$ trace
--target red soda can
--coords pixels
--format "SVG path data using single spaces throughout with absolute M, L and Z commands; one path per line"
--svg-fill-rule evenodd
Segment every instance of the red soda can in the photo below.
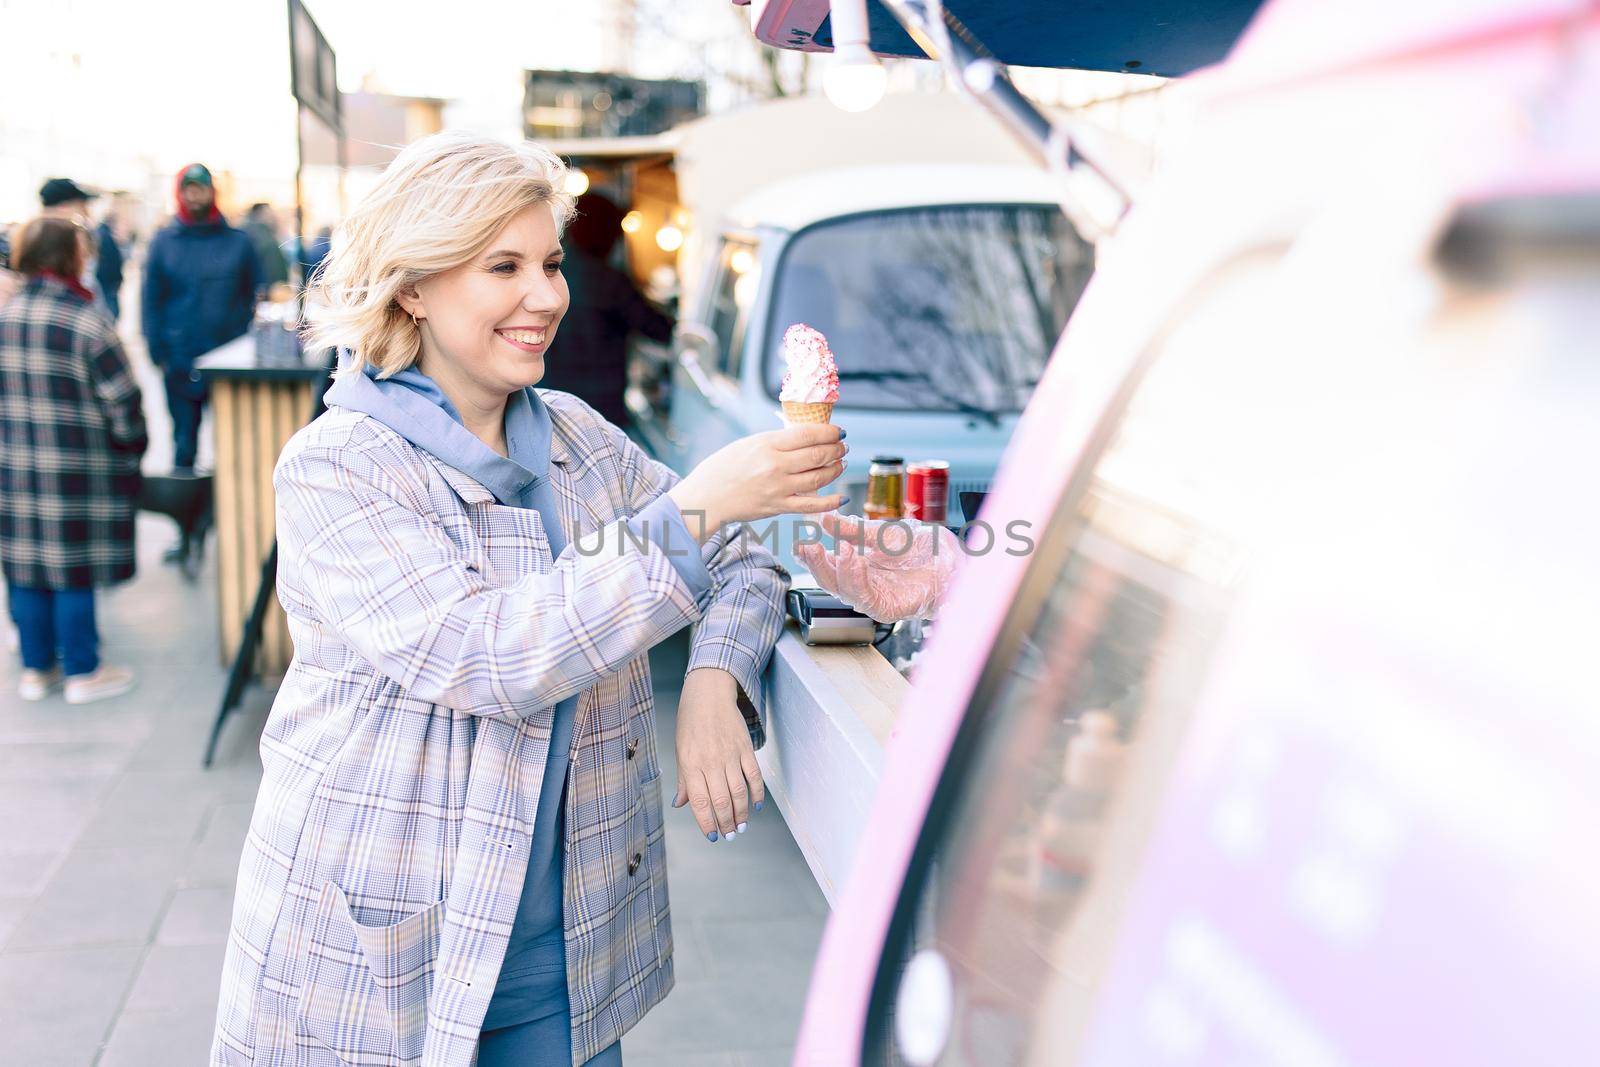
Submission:
M 949 463 L 942 461 L 925 461 L 909 464 L 907 468 L 906 497 L 906 517 L 923 522 L 945 524 L 947 516 Z

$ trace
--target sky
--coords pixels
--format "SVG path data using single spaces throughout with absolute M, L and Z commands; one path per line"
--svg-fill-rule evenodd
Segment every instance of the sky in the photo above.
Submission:
M 295 110 L 289 89 L 286 0 L 235 0 L 205 4 L 189 0 L 0 0 L 0 223 L 23 218 L 37 208 L 37 188 L 47 176 L 66 175 L 101 187 L 131 189 L 156 213 L 169 205 L 171 174 L 198 159 L 226 176 L 241 201 L 293 202 Z M 623 69 L 645 77 L 701 77 L 709 66 L 727 75 L 749 75 L 760 62 L 744 11 L 723 0 L 306 0 L 306 5 L 337 54 L 341 90 L 357 91 L 369 74 L 384 92 L 447 98 L 446 124 L 511 137 L 521 133 L 522 72 L 527 69 Z M 632 51 L 620 53 L 611 21 L 628 8 L 639 12 Z M 745 91 L 726 78 L 710 87 L 713 111 L 736 104 Z M 790 52 L 783 60 L 792 67 L 800 57 Z
M 0 42 L 5 42 L 6 61 L 0 64 L 0 220 L 18 218 L 35 204 L 41 179 L 59 173 L 162 198 L 165 175 L 198 158 L 235 173 L 247 184 L 269 185 L 293 174 L 294 112 L 288 89 L 286 5 L 282 0 L 230 0 L 222 4 L 197 4 L 190 0 L 0 0 Z M 338 55 L 340 87 L 353 92 L 370 71 L 389 92 L 453 98 L 452 123 L 506 133 L 517 131 L 522 69 L 530 67 L 590 69 L 600 60 L 599 4 L 524 0 L 309 0 L 308 8 Z

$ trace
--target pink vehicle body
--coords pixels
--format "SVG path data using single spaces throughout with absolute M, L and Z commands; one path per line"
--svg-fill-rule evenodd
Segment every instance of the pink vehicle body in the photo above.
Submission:
M 1441 241 L 1474 205 L 1600 194 L 1600 6 L 1569 0 L 1333 4 L 1279 0 L 1267 3 L 1225 64 L 1187 79 L 1179 90 L 1196 114 L 1193 137 L 1172 151 L 1115 236 L 1100 247 L 1100 266 L 1022 419 L 981 518 L 1000 529 L 1017 520 L 1044 532 L 1077 482 L 1152 345 L 1181 325 L 1204 288 L 1240 257 L 1276 248 L 1275 282 L 1324 313 L 1330 303 L 1412 338 L 1400 352 L 1467 351 L 1426 328 L 1395 324 L 1438 278 Z M 813 975 L 795 1063 L 831 1067 L 862 1062 L 875 986 L 883 981 L 892 925 L 941 786 L 1009 618 L 1029 595 L 1030 557 L 995 552 L 967 561 L 903 709 L 851 878 L 829 924 Z M 1172 867 L 1186 839 L 1180 800 L 1218 781 L 1202 750 L 1241 722 L 1267 733 L 1265 713 L 1244 712 L 1264 655 L 1261 629 L 1231 619 L 1227 635 L 1193 701 L 1199 706 L 1150 813 L 1149 845 L 1135 849 L 1143 875 L 1129 876 L 1108 946 L 1082 994 L 1091 1005 L 1060 1059 L 996 1052 L 990 1062 L 1152 1063 L 1114 1029 L 1150 1030 L 1145 994 L 1153 981 L 1139 931 L 1186 906 L 1173 871 L 1195 872 L 1193 908 L 1207 908 L 1206 866 Z M 1402 983 L 1394 992 L 1414 999 L 1415 1024 L 1429 1031 L 1455 1017 L 1470 1041 L 1396 1038 L 1386 1047 L 1345 1013 L 1362 992 L 1305 992 L 1297 975 L 1326 961 L 1310 950 L 1267 969 L 1307 1003 L 1326 1044 L 1270 1043 L 1263 1028 L 1251 1062 L 1487 1063 L 1515 1044 L 1518 1028 L 1542 1027 L 1515 1062 L 1536 1063 L 1545 1038 L 1594 1039 L 1594 1022 L 1475 1018 L 1477 999 L 1439 984 L 1438 1000 Z M 1595 734 L 1567 721 L 1596 691 L 1569 662 L 1552 667 L 1564 630 L 1595 615 L 1502 588 L 1490 573 L 1463 575 L 1505 614 L 1524 596 L 1538 640 L 1497 639 L 1497 675 L 1561 728 L 1512 727 L 1482 760 L 1518 750 L 1570 787 L 1568 757 L 1600 753 Z M 1481 476 L 1486 493 L 1502 484 L 1524 510 L 1501 521 L 1485 510 L 1479 532 L 1516 542 L 1528 531 L 1565 527 L 1547 546 L 1511 552 L 1504 570 L 1528 581 L 1538 553 L 1572 566 L 1568 579 L 1595 592 L 1600 567 L 1571 549 L 1596 531 L 1591 449 L 1586 484 L 1549 467 L 1550 450 L 1510 474 L 1452 452 L 1435 468 L 1439 485 Z M 1306 616 L 1299 623 L 1324 629 L 1329 653 L 1356 677 L 1376 676 L 1395 646 L 1364 616 L 1344 630 Z M 1482 319 L 1536 352 L 1583 314 L 1568 303 L 1510 304 Z M 1449 596 L 1396 596 L 1394 614 L 1419 613 L 1411 637 L 1431 635 L 1453 655 L 1472 657 L 1482 636 L 1452 632 Z M 1385 370 L 1376 366 L 1349 395 L 1351 423 L 1339 456 L 1363 462 L 1397 421 L 1362 415 L 1363 398 L 1384 398 Z M 1574 975 L 1597 976 L 1595 923 L 1573 919 L 1565 890 L 1549 898 L 1581 959 L 1545 968 L 1567 990 Z M 1508 385 L 1505 418 L 1522 420 L 1530 437 L 1565 418 L 1549 395 Z M 1551 836 L 1519 823 L 1517 790 L 1534 788 L 1509 773 L 1475 827 L 1502 815 L 1508 856 L 1520 828 L 1542 841 Z M 1293 618 L 1296 598 L 1312 613 L 1328 602 L 1290 583 L 1249 601 L 1257 617 Z M 1575 887 L 1599 885 L 1594 860 L 1548 857 L 1547 878 Z M 1395 384 L 1392 397 L 1436 397 L 1445 408 L 1457 400 L 1444 377 Z M 1600 814 L 1594 786 L 1566 797 L 1556 823 Z M 1453 787 L 1476 748 L 1445 764 L 1436 800 L 1452 811 Z M 1183 961 L 1233 959 L 1196 934 Z M 1287 337 L 1285 360 L 1320 352 L 1318 338 Z M 1463 697 L 1462 720 L 1477 722 L 1489 693 Z M 1450 935 L 1415 925 L 1420 953 Z M 1441 860 L 1432 870 L 1441 882 L 1474 867 Z M 1249 882 L 1242 875 L 1213 887 L 1220 900 Z M 1217 964 L 1209 990 L 1244 972 Z M 1593 379 L 1578 375 L 1569 390 L 1593 398 Z M 1340 544 L 1330 574 L 1349 560 L 1354 540 Z M 1595 433 L 1576 430 L 1573 447 L 1600 444 Z M 1431 694 L 1448 706 L 1448 685 L 1435 683 Z M 1213 1041 L 1188 1062 L 1212 1062 Z M 1361 574 L 1381 568 L 1379 545 Z M 1458 515 L 1446 504 L 1416 514 Z

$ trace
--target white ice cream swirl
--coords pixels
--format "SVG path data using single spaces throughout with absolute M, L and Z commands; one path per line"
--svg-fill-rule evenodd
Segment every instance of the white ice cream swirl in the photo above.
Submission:
M 779 397 L 781 402 L 802 403 L 836 403 L 838 399 L 838 376 L 834 357 L 823 334 L 804 324 L 794 324 L 784 334 L 783 350 L 787 366 Z

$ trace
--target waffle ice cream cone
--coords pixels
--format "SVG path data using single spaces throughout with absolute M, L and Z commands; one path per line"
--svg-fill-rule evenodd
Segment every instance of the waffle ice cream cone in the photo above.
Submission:
M 783 416 L 787 425 L 792 426 L 811 424 L 829 424 L 834 403 L 808 403 L 789 401 L 782 401 Z

